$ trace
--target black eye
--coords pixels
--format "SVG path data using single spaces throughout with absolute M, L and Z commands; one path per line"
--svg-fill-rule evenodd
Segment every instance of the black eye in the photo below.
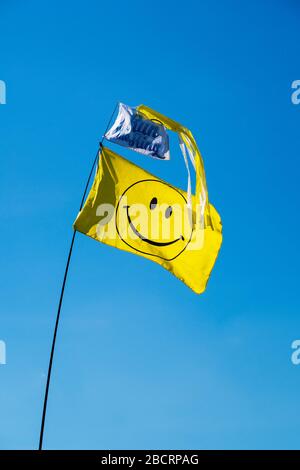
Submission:
M 169 218 L 171 216 L 172 212 L 172 207 L 170 206 L 166 209 L 165 216 L 167 218 Z
M 157 198 L 155 197 L 153 197 L 150 203 L 150 208 L 151 210 L 155 209 L 155 208 L 157 204 Z

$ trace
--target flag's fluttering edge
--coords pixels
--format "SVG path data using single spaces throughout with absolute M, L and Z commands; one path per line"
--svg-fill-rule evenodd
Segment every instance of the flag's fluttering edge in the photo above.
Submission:
M 180 140 L 180 145 L 186 160 L 188 155 L 196 171 L 196 190 L 193 196 L 182 190 L 177 188 L 149 173 L 106 147 L 102 147 L 96 175 L 88 197 L 74 224 L 75 229 L 97 240 L 120 249 L 142 256 L 156 262 L 171 272 L 197 293 L 203 293 L 222 242 L 222 228 L 220 216 L 208 200 L 203 161 L 195 141 L 190 131 L 177 123 L 149 108 L 142 105 L 135 109 L 146 120 L 157 119 L 167 129 L 177 132 Z
M 105 138 L 112 142 L 129 148 L 145 155 L 148 155 L 158 159 L 169 160 L 170 156 L 169 151 L 169 142 L 168 135 L 165 128 L 162 123 L 157 120 L 145 119 L 136 107 L 130 107 L 120 102 L 118 115 L 111 129 L 105 134 Z

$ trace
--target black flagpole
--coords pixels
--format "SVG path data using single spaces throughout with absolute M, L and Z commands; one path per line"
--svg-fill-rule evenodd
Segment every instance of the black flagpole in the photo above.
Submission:
M 62 285 L 58 307 L 54 331 L 49 362 L 43 407 L 41 426 L 40 432 L 39 445 L 39 450 L 42 450 L 43 444 L 44 429 L 47 407 L 49 388 L 51 378 L 51 374 L 57 334 L 61 310 L 68 273 L 71 258 L 75 239 L 76 235 L 76 230 L 74 230 L 69 251 Z M 112 114 L 108 124 L 105 132 L 100 143 L 100 149 L 98 150 L 93 163 L 84 191 L 79 209 L 79 211 L 82 209 L 86 195 L 93 172 L 96 164 L 100 155 L 103 140 L 106 133 L 110 125 L 117 107 L 119 103 L 117 103 Z

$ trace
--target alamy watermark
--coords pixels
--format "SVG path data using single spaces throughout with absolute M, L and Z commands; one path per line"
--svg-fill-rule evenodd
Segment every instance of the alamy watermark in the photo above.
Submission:
M 2 340 L 0 340 L 0 365 L 5 365 L 6 363 L 6 343 Z
M 182 195 L 182 201 L 177 197 L 180 202 L 168 203 L 159 203 L 157 196 L 149 197 L 146 204 L 133 202 L 126 195 L 122 195 L 116 207 L 114 204 L 107 203 L 98 205 L 96 209 L 96 216 L 100 218 L 96 226 L 96 232 L 97 238 L 104 242 L 120 238 L 125 243 L 134 249 L 151 248 L 151 253 L 156 250 L 168 250 L 171 257 L 177 252 L 180 253 L 183 249 L 192 250 L 198 250 L 203 247 L 204 239 L 204 229 L 208 227 L 212 230 L 214 230 L 211 217 L 207 214 L 203 215 L 203 208 L 200 204 L 196 205 L 194 214 L 192 208 L 185 202 Z M 142 193 L 138 193 L 136 198 L 141 197 Z
M 2 105 L 6 104 L 6 83 L 2 80 L 0 80 L 0 105 Z
M 299 340 L 294 340 L 291 345 L 291 348 L 294 350 L 292 354 L 291 355 L 291 362 L 295 365 L 299 365 L 300 363 L 300 340 L 298 339 Z
M 294 80 L 292 83 L 291 87 L 293 91 L 291 95 L 291 100 L 294 105 L 299 105 L 300 103 L 300 80 Z

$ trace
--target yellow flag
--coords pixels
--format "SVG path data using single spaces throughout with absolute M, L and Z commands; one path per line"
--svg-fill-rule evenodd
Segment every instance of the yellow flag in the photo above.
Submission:
M 187 150 L 196 171 L 196 192 L 192 197 L 184 191 L 154 176 L 106 147 L 102 147 L 99 163 L 93 184 L 84 206 L 73 225 L 76 230 L 108 245 L 145 257 L 163 266 L 197 293 L 203 293 L 222 242 L 222 227 L 220 218 L 216 210 L 208 201 L 203 162 L 194 138 L 188 129 L 145 106 L 139 106 L 138 111 L 147 119 L 157 119 L 167 128 L 179 133 L 181 143 Z
M 149 173 L 107 148 L 103 147 L 100 162 L 93 185 L 83 208 L 79 214 L 74 224 L 75 229 L 97 240 L 120 249 L 143 256 L 156 262 L 171 272 L 198 293 L 203 292 L 218 253 L 221 243 L 221 222 L 218 214 L 212 205 L 207 206 L 204 218 L 204 226 L 194 226 L 189 214 L 186 192 L 173 186 Z

